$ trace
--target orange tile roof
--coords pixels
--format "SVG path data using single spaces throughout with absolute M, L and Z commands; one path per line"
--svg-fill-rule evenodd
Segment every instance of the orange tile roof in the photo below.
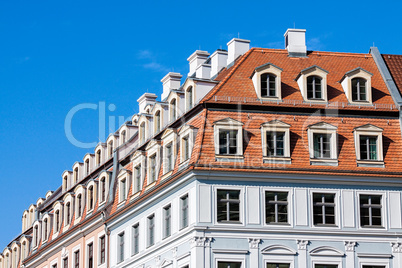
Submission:
M 393 79 L 399 90 L 402 94 L 402 55 L 397 55 L 383 54 L 382 56 L 391 74 Z

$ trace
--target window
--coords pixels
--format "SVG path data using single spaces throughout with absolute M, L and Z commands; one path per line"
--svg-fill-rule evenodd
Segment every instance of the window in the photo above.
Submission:
M 120 183 L 120 202 L 124 200 L 126 200 L 126 188 L 127 190 L 126 184 L 126 180 L 125 178 L 121 180 Z
M 320 77 L 312 75 L 312 76 L 307 77 L 307 98 L 310 99 L 322 99 L 322 92 L 321 83 L 322 79 Z
M 85 164 L 86 175 L 89 175 L 90 171 L 89 159 L 86 159 Z
M 276 76 L 272 74 L 265 73 L 261 75 L 261 97 L 276 97 Z
M 48 220 L 46 217 L 44 220 L 44 238 L 45 242 L 47 240 L 48 232 Z
M 155 134 L 159 133 L 161 129 L 161 112 L 159 111 L 158 110 L 155 114 Z
M 316 133 L 318 134 L 314 134 L 314 158 L 330 158 L 331 156 L 331 136 L 330 134 L 326 134 Z
M 74 170 L 74 182 L 77 183 L 78 181 L 78 168 L 77 166 Z
M 57 263 L 56 263 L 52 265 L 52 268 L 57 268 Z
M 126 141 L 126 131 L 122 131 L 121 136 L 121 140 L 123 145 Z
M 226 154 L 230 154 L 234 155 L 238 154 L 237 149 L 237 137 L 238 131 L 236 130 L 220 130 L 219 135 L 219 154 L 223 155 Z
M 134 225 L 132 230 L 133 232 L 133 245 L 132 249 L 133 253 L 132 254 L 134 255 L 138 253 L 139 253 L 139 225 L 138 223 Z
M 71 214 L 70 207 L 70 203 L 67 203 L 66 206 L 66 225 L 69 225 L 70 223 L 70 212 Z
M 363 265 L 362 268 L 386 268 L 386 266 L 380 265 Z
M 284 156 L 285 151 L 284 148 L 284 142 L 285 132 L 268 132 L 266 133 L 267 137 L 266 136 L 267 144 L 267 150 L 266 155 L 275 157 L 280 156 Z
M 68 179 L 66 175 L 63 179 L 63 182 L 64 190 L 67 190 L 68 188 Z
M 188 211 L 189 207 L 188 202 L 188 195 L 186 195 L 180 198 L 181 212 L 181 222 L 180 227 L 183 228 L 187 227 L 188 225 L 188 215 L 189 215 Z
M 177 117 L 176 104 L 176 99 L 173 99 L 170 104 L 170 115 L 171 121 L 175 121 Z
M 105 262 L 105 236 L 101 236 L 103 237 L 100 237 L 100 242 L 99 240 L 100 248 L 100 258 L 99 256 L 100 264 L 106 263 Z
M 78 251 L 74 252 L 74 268 L 79 268 L 80 253 L 81 252 Z
M 182 142 L 182 146 L 183 154 L 182 152 L 183 158 L 183 162 L 189 159 L 190 155 L 189 140 L 189 136 L 187 136 L 183 138 Z
M 77 207 L 78 205 L 77 212 L 77 216 L 78 218 L 81 217 L 82 211 L 82 196 L 80 193 L 77 197 Z
M 68 258 L 64 258 L 63 261 L 63 268 L 68 268 Z
M 187 110 L 189 110 L 193 108 L 193 88 L 190 86 L 187 90 L 187 94 L 186 99 L 187 101 L 186 105 L 187 103 Z
M 104 202 L 106 199 L 106 181 L 105 177 L 102 177 L 100 181 L 101 187 L 101 202 Z
M 218 268 L 242 268 L 242 263 L 240 262 L 218 262 Z
M 240 190 L 217 190 L 217 221 L 222 223 L 227 222 L 240 222 Z
M 360 138 L 360 159 L 363 160 L 377 160 L 378 156 L 377 155 L 377 136 L 365 136 L 361 135 Z
M 88 244 L 88 268 L 93 268 L 93 243 L 89 243 L 91 244 Z
M 265 204 L 266 218 L 266 222 L 267 224 L 280 223 L 278 224 L 288 223 L 288 192 L 280 192 L 266 191 L 265 194 Z
M 124 260 L 124 232 L 118 235 L 118 245 L 119 249 L 118 254 L 119 262 L 125 261 Z
M 39 228 L 37 224 L 34 229 L 35 239 L 35 246 L 36 248 L 39 244 L 39 230 L 38 232 Z
M 96 165 L 99 166 L 101 162 L 101 150 L 99 149 L 96 153 Z
M 90 186 L 88 190 L 88 209 L 89 211 L 93 209 L 94 207 L 94 191 L 93 186 Z
M 113 140 L 109 142 L 108 145 L 108 156 L 111 157 L 112 157 L 114 148 L 113 147 Z
M 139 192 L 141 189 L 141 165 L 139 165 L 135 167 L 135 192 Z
M 172 170 L 173 170 L 173 156 L 172 143 L 171 143 L 166 146 L 166 155 L 167 159 L 166 168 L 166 172 L 168 172 Z
M 140 142 L 143 143 L 145 142 L 146 131 L 145 126 L 145 122 L 142 122 L 140 126 Z
M 156 179 L 156 154 L 155 154 L 150 157 L 150 182 L 148 183 L 151 183 L 155 181 Z
M 169 237 L 171 234 L 171 205 L 167 205 L 163 210 L 164 210 L 164 238 Z
M 58 232 L 60 227 L 60 212 L 58 209 L 55 214 L 56 214 L 56 227 L 55 225 L 56 232 Z
M 366 79 L 360 78 L 354 78 L 351 80 L 352 84 L 352 100 L 355 101 L 367 101 L 366 87 L 366 83 L 367 83 Z
M 313 219 L 314 225 L 335 225 L 335 194 L 327 193 L 314 193 L 313 196 Z
M 155 240 L 154 242 L 155 228 L 155 222 L 154 215 L 152 215 L 147 218 L 148 220 L 148 247 L 154 245 Z
M 321 264 L 317 264 L 313 267 L 316 268 L 336 268 L 339 266 L 337 265 L 329 265 Z
M 360 197 L 360 222 L 362 227 L 381 227 L 382 225 L 382 196 L 380 195 L 369 195 L 361 194 Z
M 267 264 L 266 268 L 290 268 L 290 264 L 284 263 L 267 263 Z

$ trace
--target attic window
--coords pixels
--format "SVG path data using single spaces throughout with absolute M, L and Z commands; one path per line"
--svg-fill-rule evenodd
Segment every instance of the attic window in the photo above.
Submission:
M 361 126 L 354 129 L 355 148 L 356 152 L 357 166 L 366 167 L 384 167 L 383 150 L 383 140 L 382 135 L 383 129 L 373 125 L 367 124 L 368 125 Z
M 214 122 L 214 129 L 215 149 L 216 159 L 226 159 L 237 160 L 235 159 L 243 160 L 243 123 L 229 118 L 228 118 Z
M 191 86 L 187 89 L 186 94 L 186 99 L 187 111 L 193 108 L 193 87 Z
M 322 78 L 318 76 L 313 75 L 308 77 L 307 78 L 307 98 L 310 99 L 322 99 Z
M 315 65 L 308 68 L 302 70 L 297 77 L 296 80 L 299 86 L 302 96 L 305 101 L 314 101 L 319 102 L 328 101 L 327 94 L 327 77 L 328 71 L 325 70 L 318 66 Z
M 96 165 L 99 166 L 101 162 L 101 150 L 99 150 L 101 149 L 97 150 L 96 155 Z
M 263 161 L 266 163 L 274 162 L 277 163 L 281 162 L 285 164 L 290 164 L 291 159 L 290 158 L 290 125 L 278 120 L 273 120 L 266 123 L 261 124 L 262 151 L 263 155 Z
M 268 63 L 263 65 L 256 68 L 251 78 L 258 98 L 263 99 L 281 99 L 281 75 L 282 69 L 270 63 Z
M 363 78 L 358 77 L 360 78 L 356 78 L 352 79 L 352 100 L 355 101 L 367 101 L 367 99 L 366 88 L 367 80 Z
M 336 166 L 338 165 L 337 152 L 337 127 L 327 123 L 321 122 L 322 123 L 313 124 L 308 127 L 308 139 L 309 147 L 310 161 L 311 165 L 327 165 Z
M 177 117 L 177 110 L 176 112 L 177 107 L 176 103 L 176 99 L 173 99 L 170 104 L 170 118 L 171 120 L 169 121 L 175 121 Z
M 273 74 L 267 73 L 265 73 L 261 75 L 261 97 L 276 97 L 276 76 Z
M 348 100 L 350 103 L 355 104 L 361 105 L 363 103 L 372 104 L 372 95 L 371 82 L 371 78 L 373 74 L 359 67 L 346 73 L 343 77 L 340 82 Z
M 161 113 L 159 109 L 155 114 L 154 116 L 155 124 L 155 134 L 159 133 L 161 129 Z

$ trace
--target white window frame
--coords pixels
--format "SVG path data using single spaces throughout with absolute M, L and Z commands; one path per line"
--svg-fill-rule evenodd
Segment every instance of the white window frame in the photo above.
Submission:
M 145 220 L 146 220 L 146 247 L 147 249 L 150 248 L 156 244 L 156 213 L 152 213 L 148 215 L 147 216 Z M 151 245 L 150 240 L 150 218 L 153 217 L 153 242 Z
M 369 124 L 364 125 L 354 129 L 354 133 L 355 147 L 357 166 L 368 167 L 384 167 L 383 144 L 383 129 L 376 126 Z M 370 136 L 377 137 L 376 145 L 377 149 L 377 160 L 360 159 L 360 136 Z
M 74 198 L 73 194 L 69 194 L 71 193 L 67 194 L 63 200 L 64 209 L 63 210 L 63 221 L 64 225 L 63 228 L 63 232 L 67 231 L 73 221 L 74 209 Z M 68 224 L 67 223 L 67 219 L 68 213 L 67 206 L 68 202 L 70 205 L 70 216 Z
M 214 127 L 214 134 L 215 152 L 215 156 L 216 160 L 222 159 L 222 160 L 226 159 L 237 160 L 235 159 L 242 160 L 244 159 L 243 150 L 243 127 L 244 123 L 235 120 L 230 118 L 225 118 L 227 119 L 220 120 L 213 123 Z M 221 130 L 226 131 L 236 130 L 237 132 L 237 150 L 236 154 L 219 154 L 220 145 L 219 142 L 219 135 Z
M 154 129 L 153 133 L 156 134 L 163 130 L 163 109 L 159 108 L 155 110 L 153 114 L 153 129 Z M 159 128 L 159 132 L 158 129 L 157 122 L 156 117 L 157 117 L 156 115 L 159 111 L 159 117 L 160 121 Z
M 92 244 L 93 263 L 93 267 L 97 267 L 98 266 L 97 259 L 95 256 L 95 254 L 97 251 L 95 240 L 95 239 L 93 236 L 85 241 L 85 257 L 86 255 L 85 263 L 85 267 L 89 267 L 89 244 L 93 243 Z
M 173 208 L 172 203 L 170 203 L 163 206 L 162 211 L 162 231 L 162 235 L 163 239 L 166 239 L 172 236 L 173 232 L 172 233 L 173 219 Z M 170 233 L 171 234 L 167 235 L 166 230 L 166 209 L 169 208 L 170 214 Z
M 194 86 L 193 84 L 186 87 L 185 94 L 185 103 L 186 111 L 188 111 L 194 107 L 195 107 L 195 84 Z M 192 91 L 191 102 L 192 100 L 192 105 L 193 106 L 189 107 L 189 100 L 190 99 L 188 95 L 189 89 L 193 90 Z
M 350 104 L 362 105 L 366 104 L 367 105 L 372 105 L 372 95 L 371 78 L 373 74 L 359 67 L 358 67 L 346 73 L 343 77 L 340 82 L 348 100 Z M 355 78 L 362 78 L 366 80 L 366 87 L 367 93 L 366 91 L 367 100 L 365 101 L 353 101 L 352 98 L 352 79 L 354 79 Z
M 240 262 L 241 264 L 241 268 L 246 268 L 246 260 L 245 256 L 241 256 L 238 254 L 217 253 L 214 253 L 215 258 L 214 259 L 215 267 L 218 267 L 218 263 L 221 262 Z
M 87 195 L 86 201 L 87 213 L 91 213 L 95 208 L 98 194 L 97 191 L 97 181 L 93 180 L 87 184 L 86 191 L 87 192 L 86 197 Z M 92 192 L 93 200 L 93 204 L 92 208 L 89 208 L 89 204 L 90 200 L 89 195 L 89 190 L 92 185 L 92 189 L 93 193 Z
M 164 131 L 164 132 L 161 138 L 163 142 L 163 154 L 164 158 L 162 162 L 163 162 L 163 173 L 164 177 L 170 175 L 174 169 L 176 161 L 177 151 L 177 135 L 174 129 L 169 128 Z M 172 159 L 171 168 L 168 167 L 168 159 L 167 148 L 170 144 L 172 152 Z
M 389 268 L 390 266 L 390 258 L 384 258 L 386 257 L 381 258 L 377 257 L 359 257 L 358 255 L 358 268 L 363 268 L 364 265 L 371 266 L 384 266 L 385 268 Z
M 225 185 L 219 186 L 221 185 L 217 186 L 214 186 L 213 191 L 213 199 L 214 213 L 214 217 L 213 221 L 216 225 L 231 226 L 245 226 L 245 207 L 244 209 L 245 203 L 245 191 L 243 187 L 233 186 L 229 185 Z M 239 222 L 219 222 L 217 219 L 218 212 L 217 211 L 217 204 L 218 200 L 217 195 L 218 190 L 238 190 L 240 191 L 239 196 L 239 200 L 240 204 L 239 207 L 240 211 L 239 218 Z
M 308 190 L 309 194 L 309 204 L 311 213 L 310 214 L 311 226 L 312 228 L 323 229 L 340 229 L 341 227 L 340 219 L 341 207 L 341 199 L 340 201 L 341 195 L 340 190 L 323 189 L 319 188 L 313 188 Z M 314 208 L 313 195 L 318 193 L 333 194 L 335 195 L 334 199 L 335 209 L 335 224 L 333 225 L 315 225 L 314 222 Z
M 131 256 L 133 256 L 138 255 L 141 251 L 141 234 L 140 236 L 141 231 L 140 226 L 141 226 L 139 221 L 138 221 L 131 225 Z M 136 225 L 138 229 L 138 243 L 137 248 L 138 246 L 138 252 L 135 252 L 135 241 L 134 237 L 135 233 L 134 230 Z
M 356 191 L 355 196 L 356 194 L 355 198 L 357 205 L 357 219 L 358 229 L 363 230 L 387 230 L 388 223 L 387 218 L 388 220 L 388 215 L 387 211 L 388 207 L 387 205 L 388 201 L 387 194 L 385 191 Z M 360 199 L 360 195 L 380 195 L 381 197 L 381 217 L 382 225 L 377 227 L 363 227 L 361 224 L 360 200 Z
M 97 267 L 106 266 L 107 261 L 107 253 L 108 249 L 107 247 L 108 243 L 107 239 L 108 237 L 105 232 L 106 231 L 101 231 L 97 236 L 97 252 L 98 252 L 97 256 L 99 256 L 95 259 L 97 259 Z M 104 237 L 105 245 L 105 259 L 104 263 L 101 263 L 101 238 Z
M 74 225 L 78 224 L 81 220 L 85 208 L 86 202 L 86 188 L 84 185 L 80 185 L 75 188 L 74 196 L 75 194 L 76 199 L 74 203 L 75 210 L 75 216 Z M 79 217 L 78 215 L 78 211 L 79 207 L 78 196 L 81 195 L 81 212 Z
M 195 139 L 196 134 L 198 129 L 190 125 L 186 125 L 181 128 L 181 129 L 179 133 L 180 139 L 180 166 L 185 164 L 189 162 L 191 158 L 192 152 L 194 147 Z M 188 155 L 189 155 L 188 159 L 184 159 L 184 151 L 183 149 L 185 145 L 184 144 L 184 139 L 187 138 L 188 140 L 188 151 L 189 149 Z
M 297 77 L 296 80 L 298 84 L 301 93 L 305 102 L 314 103 L 319 103 L 328 102 L 327 87 L 327 75 L 329 72 L 320 67 L 316 65 L 315 65 L 302 70 L 301 71 Z M 321 80 L 322 98 L 320 99 L 310 99 L 308 98 L 307 89 L 308 85 L 307 84 L 307 78 L 311 76 L 317 76 L 322 79 Z
M 117 179 L 118 181 L 119 193 L 118 200 L 118 204 L 120 205 L 125 203 L 125 202 L 129 197 L 129 191 L 131 183 L 131 176 L 132 174 L 130 170 L 124 169 L 120 171 L 120 172 Z M 124 197 L 126 198 L 123 198 L 122 191 L 122 182 L 125 181 L 125 189 Z
M 290 148 L 290 125 L 281 121 L 277 120 L 274 120 L 261 124 L 261 137 L 262 143 L 263 163 L 280 163 L 289 164 L 291 163 Z M 280 132 L 284 133 L 284 156 L 268 156 L 267 151 L 267 132 Z
M 263 213 L 262 211 L 263 219 L 263 223 L 265 227 L 272 228 L 288 228 L 293 227 L 293 201 L 292 203 L 293 197 L 293 189 L 291 188 L 268 187 L 263 187 L 261 190 L 262 200 L 263 203 L 261 207 L 263 208 Z M 287 192 L 288 194 L 288 222 L 286 223 L 266 223 L 266 197 L 265 192 Z
M 330 124 L 324 122 L 320 122 L 320 123 L 309 125 L 307 130 L 309 147 L 310 163 L 312 165 L 325 165 L 338 166 L 338 149 L 337 145 L 338 141 L 337 132 L 337 127 Z M 331 141 L 330 154 L 331 154 L 330 158 L 314 158 L 314 134 L 326 134 L 331 135 Z
M 275 100 L 280 100 L 282 99 L 281 88 L 281 72 L 284 70 L 273 64 L 269 63 L 263 65 L 256 68 L 251 78 L 258 98 L 260 99 Z M 266 96 L 262 97 L 261 92 L 261 76 L 264 74 L 271 74 L 275 76 L 276 76 L 275 85 L 275 96 Z
M 154 140 L 152 140 L 148 145 L 146 148 L 147 154 L 147 182 L 148 186 L 152 184 L 152 185 L 158 180 L 160 168 L 161 161 L 160 160 L 160 152 L 161 148 L 160 141 Z M 151 159 L 154 155 L 155 157 L 155 162 L 156 160 L 155 167 L 155 179 L 154 181 L 150 181 L 151 175 Z
M 110 173 L 107 171 L 103 171 L 98 177 L 99 182 L 98 183 L 98 194 L 99 206 L 100 206 L 106 203 L 107 198 L 108 200 L 109 188 L 109 183 Z M 102 199 L 102 194 L 103 188 L 101 180 L 104 178 L 105 180 L 105 197 L 103 201 Z
M 183 194 L 179 197 L 179 229 L 181 230 L 189 227 L 190 225 L 190 195 L 188 192 Z M 187 226 L 184 226 L 183 223 L 183 198 L 186 197 L 187 195 Z

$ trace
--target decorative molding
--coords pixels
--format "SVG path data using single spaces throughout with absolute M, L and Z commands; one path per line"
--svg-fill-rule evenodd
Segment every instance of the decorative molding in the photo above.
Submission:
M 263 249 L 261 253 L 263 254 L 280 255 L 296 255 L 297 253 L 296 251 L 286 246 L 280 245 L 272 245 Z
M 248 239 L 249 244 L 249 248 L 252 249 L 257 249 L 259 248 L 259 244 L 263 241 L 261 239 L 251 238 Z
M 298 249 L 301 250 L 306 250 L 307 248 L 307 244 L 308 246 L 309 242 L 308 240 L 297 240 Z
M 357 243 L 354 241 L 344 241 L 345 246 L 345 250 L 348 252 L 353 252 L 355 251 L 355 247 Z
M 172 254 L 173 258 L 177 258 L 177 254 L 178 250 L 177 247 L 174 247 L 172 250 Z
M 243 250 L 227 249 L 213 249 L 212 251 L 213 253 L 230 254 L 247 254 L 250 252 L 247 250 Z
M 156 256 L 158 257 L 155 257 L 155 262 L 157 266 L 160 264 L 161 257 L 160 256 Z
M 62 259 L 68 257 L 68 255 L 69 251 L 65 249 L 67 248 L 63 247 L 61 251 L 61 257 Z
M 192 237 L 190 240 L 192 248 L 195 247 L 210 247 L 210 244 L 213 238 L 207 237 L 202 237 L 194 236 L 196 237 Z
M 391 242 L 390 244 L 392 248 L 392 252 L 395 253 L 402 253 L 402 243 L 400 242 Z
M 335 248 L 327 246 L 320 246 L 310 251 L 310 255 L 313 256 L 330 256 L 343 257 L 345 254 L 339 250 Z

